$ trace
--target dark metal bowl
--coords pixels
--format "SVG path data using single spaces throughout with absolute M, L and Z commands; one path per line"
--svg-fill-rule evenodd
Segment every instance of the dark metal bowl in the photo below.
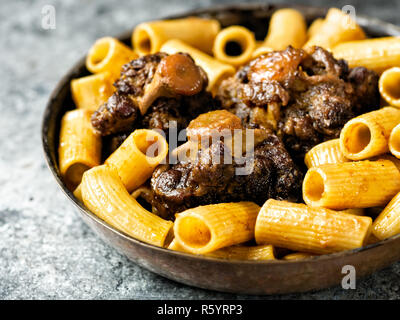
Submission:
M 182 283 L 203 288 L 227 292 L 253 294 L 270 294 L 300 292 L 327 287 L 340 284 L 343 278 L 342 267 L 346 265 L 354 265 L 358 278 L 367 275 L 400 259 L 400 234 L 375 244 L 353 250 L 296 261 L 230 261 L 192 255 L 153 246 L 132 238 L 109 225 L 94 215 L 81 204 L 66 187 L 60 176 L 57 159 L 60 121 L 63 114 L 73 107 L 70 91 L 70 80 L 88 74 L 82 58 L 60 81 L 52 93 L 45 111 L 42 127 L 42 138 L 46 160 L 59 185 L 70 200 L 78 207 L 81 217 L 98 235 L 113 247 L 141 266 L 158 274 Z M 236 24 L 244 25 L 255 32 L 258 40 L 265 37 L 270 16 L 274 11 L 283 7 L 294 7 L 301 11 L 309 22 L 326 14 L 327 9 L 310 7 L 257 4 L 243 4 L 239 5 L 222 6 L 192 11 L 186 14 L 167 18 L 176 18 L 192 15 L 216 18 L 225 26 Z M 370 36 L 400 36 L 400 27 L 371 18 L 358 16 L 358 22 Z M 118 38 L 126 43 L 130 42 L 131 30 Z

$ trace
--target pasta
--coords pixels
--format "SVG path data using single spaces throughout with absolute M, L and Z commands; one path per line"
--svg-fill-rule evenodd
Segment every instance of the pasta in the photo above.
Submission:
M 386 107 L 379 110 L 370 112 L 359 116 L 346 123 L 341 132 L 340 137 L 340 148 L 346 158 L 354 160 L 360 160 L 369 158 L 378 155 L 383 154 L 389 151 L 388 142 L 392 129 L 398 124 L 400 123 L 400 109 L 392 107 Z
M 361 216 L 365 214 L 365 212 L 363 208 L 353 208 L 349 209 L 346 209 L 338 211 L 337 212 L 348 214 L 358 215 Z
M 340 10 L 336 8 L 331 8 L 328 12 L 324 21 L 319 27 L 319 31 L 314 29 L 313 33 L 311 37 L 304 46 L 306 48 L 314 46 L 318 46 L 322 47 L 326 49 L 331 49 L 340 43 L 349 41 L 354 40 L 359 40 L 367 38 L 365 34 L 361 27 L 359 27 L 357 23 L 350 18 L 350 16 L 344 13 Z
M 219 61 L 199 50 L 195 48 L 190 46 L 179 40 L 170 40 L 163 45 L 160 50 L 161 52 L 165 52 L 169 54 L 173 54 L 179 52 L 184 52 L 189 53 L 196 63 L 198 65 L 207 73 L 209 82 L 207 89 L 212 92 L 216 90 L 221 81 L 235 73 L 235 68 L 228 64 L 223 63 Z
M 131 192 L 143 184 L 151 175 L 155 167 L 159 164 L 166 158 L 168 151 L 168 145 L 164 137 L 154 130 L 143 129 L 139 129 L 130 134 L 129 136 L 116 151 L 109 156 L 104 164 L 111 165 L 116 168 L 121 179 L 127 190 Z
M 270 199 L 263 205 L 257 218 L 255 229 L 255 239 L 258 244 L 271 244 L 275 246 L 287 248 L 296 251 L 308 252 L 318 254 L 323 254 L 352 249 L 360 247 L 364 245 L 370 233 L 372 221 L 370 217 L 341 214 L 329 209 L 312 207 L 301 204 Z
M 292 261 L 296 260 L 300 260 L 310 258 L 315 256 L 314 254 L 302 252 L 295 252 L 290 254 L 289 254 L 283 257 L 283 260 Z
M 398 193 L 390 202 L 379 215 L 374 221 L 372 231 L 376 238 L 382 240 L 397 234 L 400 233 L 400 193 Z
M 264 45 L 258 45 L 254 51 L 253 50 L 252 57 L 253 59 L 265 54 L 273 51 L 273 49 Z
M 113 88 L 110 74 L 106 72 L 96 74 L 72 80 L 71 83 L 71 89 L 72 97 L 77 108 L 82 109 L 87 109 L 93 111 L 97 110 L 99 106 L 106 102 L 107 100 L 112 94 L 114 90 Z
M 132 35 L 132 46 L 139 55 L 151 54 L 160 51 L 163 44 L 169 40 L 174 39 L 178 39 L 190 45 L 211 55 L 213 42 L 217 34 L 220 30 L 220 25 L 218 21 L 214 19 L 206 19 L 195 17 L 182 18 L 184 19 L 156 21 L 142 23 L 135 28 Z
M 83 173 L 90 168 L 91 168 L 100 164 L 101 152 L 101 136 L 92 128 L 90 119 L 91 117 L 91 111 L 84 109 L 77 109 L 66 113 L 63 117 L 61 122 L 59 152 L 59 166 L 61 175 L 65 180 L 69 188 L 73 189 L 80 183 Z
M 400 173 L 397 167 L 392 161 L 386 160 L 370 161 L 366 160 L 364 161 L 350 162 L 338 164 L 329 164 L 311 168 L 308 170 L 303 182 L 303 198 L 306 204 L 315 207 L 323 207 L 338 210 L 352 208 L 363 208 L 386 205 L 396 193 L 400 192 Z
M 400 67 L 395 67 L 385 70 L 380 77 L 379 82 L 379 90 L 382 96 L 391 106 L 400 107 Z
M 382 38 L 378 38 L 346 42 L 339 44 L 333 48 L 332 52 L 336 59 L 345 59 L 351 68 L 361 66 L 371 69 L 379 73 L 381 73 L 387 69 L 400 66 L 400 37 L 386 37 Z
M 214 41 L 213 50 L 214 57 L 222 62 L 230 64 L 236 67 L 244 64 L 250 60 L 255 49 L 256 45 L 255 37 L 253 33 L 244 27 L 240 26 L 231 26 L 224 29 L 218 33 Z
M 319 18 L 317 19 L 316 19 L 312 22 L 307 31 L 307 38 L 309 39 L 319 32 L 325 20 L 323 18 Z
M 214 204 L 192 208 L 177 214 L 174 226 L 175 241 L 185 250 L 192 253 L 203 254 L 211 252 L 221 248 L 245 242 L 251 240 L 254 236 L 254 227 L 257 215 L 260 208 L 255 204 L 251 202 L 240 202 L 236 203 L 228 203 Z
M 305 163 L 308 168 L 317 166 L 325 164 L 331 164 L 347 162 L 349 161 L 343 154 L 340 149 L 340 139 L 333 139 L 319 144 L 312 148 L 305 156 Z
M 400 124 L 399 124 L 395 126 L 391 132 L 388 143 L 389 149 L 392 155 L 393 155 L 397 158 L 400 158 Z
M 85 206 L 100 218 L 114 227 L 131 236 L 136 239 L 158 246 L 163 246 L 171 236 L 171 231 L 174 224 L 170 221 L 166 221 L 144 209 L 127 191 L 119 177 L 116 169 L 111 166 L 105 165 L 100 165 L 88 171 L 83 175 L 81 187 L 81 193 Z
M 284 50 L 290 45 L 296 48 L 301 48 L 307 40 L 307 29 L 305 20 L 303 16 L 299 11 L 293 9 L 287 8 L 289 9 L 282 9 L 278 10 L 272 15 L 269 26 L 268 33 L 265 39 L 265 46 L 273 49 L 274 50 Z
M 109 72 L 111 76 L 112 81 L 118 78 L 120 74 L 121 67 L 132 60 L 137 58 L 137 54 L 133 52 L 130 48 L 118 40 L 114 38 L 110 37 L 105 37 L 97 40 L 94 44 L 90 49 L 87 56 L 86 61 L 86 66 L 89 71 L 95 73 Z

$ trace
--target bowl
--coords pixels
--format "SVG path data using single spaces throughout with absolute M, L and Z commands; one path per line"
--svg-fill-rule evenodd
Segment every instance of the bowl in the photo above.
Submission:
M 343 267 L 349 265 L 355 268 L 357 278 L 362 277 L 391 264 L 400 259 L 400 234 L 380 242 L 357 249 L 295 261 L 249 261 L 225 260 L 188 254 L 157 247 L 137 240 L 117 230 L 100 219 L 88 210 L 76 199 L 63 182 L 59 172 L 57 151 L 61 116 L 73 106 L 70 90 L 71 79 L 89 74 L 85 66 L 83 57 L 59 82 L 50 97 L 44 115 L 42 127 L 42 139 L 46 161 L 58 184 L 72 203 L 77 207 L 77 211 L 83 219 L 97 235 L 135 263 L 155 273 L 178 282 L 197 287 L 225 292 L 245 294 L 278 294 L 299 292 L 320 289 L 340 284 L 346 273 L 342 273 Z M 328 9 L 304 6 L 257 4 L 239 4 L 195 10 L 180 15 L 165 17 L 170 19 L 188 16 L 198 16 L 218 19 L 223 27 L 235 24 L 243 25 L 255 32 L 257 39 L 263 39 L 266 34 L 269 20 L 273 12 L 284 7 L 296 8 L 303 13 L 309 23 L 316 18 L 325 16 Z M 381 36 L 400 36 L 400 27 L 372 18 L 357 15 L 357 20 L 370 37 Z M 118 38 L 129 45 L 131 30 Z

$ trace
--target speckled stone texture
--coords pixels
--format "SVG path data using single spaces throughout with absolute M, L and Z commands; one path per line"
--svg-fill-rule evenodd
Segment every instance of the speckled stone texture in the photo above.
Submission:
M 75 209 L 59 189 L 44 162 L 40 134 L 42 115 L 48 96 L 58 80 L 88 49 L 97 38 L 107 35 L 116 35 L 133 27 L 136 23 L 195 8 L 224 3 L 229 1 L 206 0 L 194 1 L 162 0 L 84 1 L 60 0 L 28 1 L 0 1 L 0 214 L 0 298 L 5 299 L 249 299 L 257 298 L 270 299 L 341 299 L 400 298 L 400 262 L 357 282 L 357 290 L 344 290 L 339 287 L 311 293 L 260 297 L 227 294 L 202 290 L 179 284 L 156 275 L 132 263 L 101 241 L 75 213 Z M 318 1 L 318 5 L 340 7 L 346 4 L 353 4 L 359 13 L 369 14 L 388 21 L 399 24 L 400 2 L 384 0 L 376 1 Z M 56 8 L 56 30 L 45 30 L 41 29 L 42 7 L 49 4 Z M 292 1 L 292 2 L 315 5 L 317 1 Z

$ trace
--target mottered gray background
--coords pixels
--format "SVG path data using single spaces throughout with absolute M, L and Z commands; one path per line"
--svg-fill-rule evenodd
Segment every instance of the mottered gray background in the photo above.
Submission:
M 345 290 L 340 287 L 309 293 L 274 296 L 251 296 L 227 294 L 193 288 L 165 279 L 134 264 L 107 245 L 90 230 L 76 213 L 74 207 L 60 190 L 45 163 L 42 150 L 40 133 L 42 116 L 49 94 L 60 78 L 89 48 L 97 38 L 107 35 L 116 35 L 131 28 L 140 21 L 149 20 L 195 8 L 227 3 L 238 3 L 244 1 L 204 0 L 193 1 L 183 0 L 98 0 L 29 0 L 0 0 L 0 269 L 0 299 L 256 299 L 400 299 L 400 262 L 358 281 L 355 290 Z M 348 4 L 355 6 L 357 13 L 369 15 L 400 25 L 400 0 L 361 1 L 291 1 L 291 3 L 342 7 Z M 41 27 L 42 7 L 51 4 L 56 10 L 56 30 L 45 30 Z

